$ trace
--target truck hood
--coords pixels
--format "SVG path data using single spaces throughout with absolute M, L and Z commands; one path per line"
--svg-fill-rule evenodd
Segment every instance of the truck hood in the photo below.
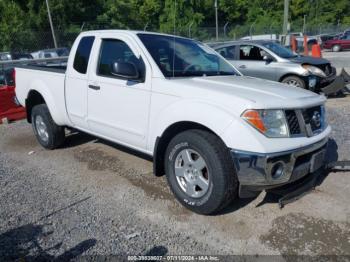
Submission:
M 300 64 L 304 64 L 317 65 L 329 64 L 330 62 L 328 60 L 321 58 L 316 58 L 308 56 L 297 56 L 299 57 L 294 57 L 289 59 L 289 61 Z
M 252 108 L 258 109 L 279 108 L 303 108 L 324 103 L 325 97 L 303 89 L 276 82 L 250 77 L 242 76 L 212 76 L 210 77 L 200 77 L 176 79 L 169 80 L 176 85 L 168 90 L 175 91 L 174 95 L 190 98 L 203 100 L 237 110 Z

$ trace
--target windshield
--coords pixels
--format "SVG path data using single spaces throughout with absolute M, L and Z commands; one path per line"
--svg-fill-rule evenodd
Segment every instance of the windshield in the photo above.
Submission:
M 297 57 L 297 55 L 291 51 L 292 50 L 286 48 L 281 45 L 276 43 L 268 42 L 263 44 L 262 45 L 270 50 L 274 53 L 283 58 L 290 58 Z
M 139 37 L 166 78 L 167 77 L 178 77 L 201 76 L 234 75 L 238 75 L 233 66 L 220 57 L 215 51 L 205 45 L 195 41 L 188 39 L 163 35 L 145 34 L 138 34 Z

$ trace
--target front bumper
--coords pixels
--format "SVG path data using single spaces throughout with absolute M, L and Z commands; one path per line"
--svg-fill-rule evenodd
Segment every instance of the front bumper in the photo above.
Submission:
M 313 144 L 302 148 L 276 153 L 256 153 L 237 150 L 231 150 L 231 154 L 233 159 L 237 175 L 241 186 L 253 187 L 257 190 L 269 189 L 294 182 L 310 173 L 315 171 L 324 165 L 324 161 L 325 153 L 328 141 L 328 137 Z
M 333 66 L 332 68 L 332 72 L 328 75 L 325 77 L 321 77 L 313 75 L 311 75 L 307 76 L 305 80 L 308 87 L 311 91 L 315 91 L 318 92 L 323 88 L 331 84 L 335 81 L 337 77 L 336 70 Z

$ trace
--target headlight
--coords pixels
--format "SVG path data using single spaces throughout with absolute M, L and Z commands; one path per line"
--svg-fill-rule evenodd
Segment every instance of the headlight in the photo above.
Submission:
M 301 66 L 305 69 L 311 74 L 322 77 L 326 77 L 326 75 L 322 70 L 317 67 L 309 65 L 303 65 Z
M 289 132 L 284 112 L 281 110 L 248 110 L 243 113 L 241 117 L 252 126 L 262 133 L 268 137 L 274 138 L 289 137 Z

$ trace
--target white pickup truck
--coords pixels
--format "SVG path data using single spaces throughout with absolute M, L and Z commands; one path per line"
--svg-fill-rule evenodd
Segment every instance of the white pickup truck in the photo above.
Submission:
M 72 48 L 66 68 L 26 66 L 16 68 L 16 89 L 18 100 L 26 107 L 28 119 L 40 144 L 47 149 L 55 149 L 64 142 L 66 128 L 76 129 L 153 156 L 154 162 L 154 175 L 166 175 L 170 188 L 179 202 L 195 212 L 203 214 L 216 213 L 239 196 L 244 197 L 256 192 L 285 185 L 310 175 L 324 164 L 325 149 L 331 128 L 326 124 L 324 108 L 325 97 L 308 91 L 274 82 L 243 76 L 221 56 L 205 45 L 190 39 L 155 33 L 117 30 L 83 32 L 79 35 Z

